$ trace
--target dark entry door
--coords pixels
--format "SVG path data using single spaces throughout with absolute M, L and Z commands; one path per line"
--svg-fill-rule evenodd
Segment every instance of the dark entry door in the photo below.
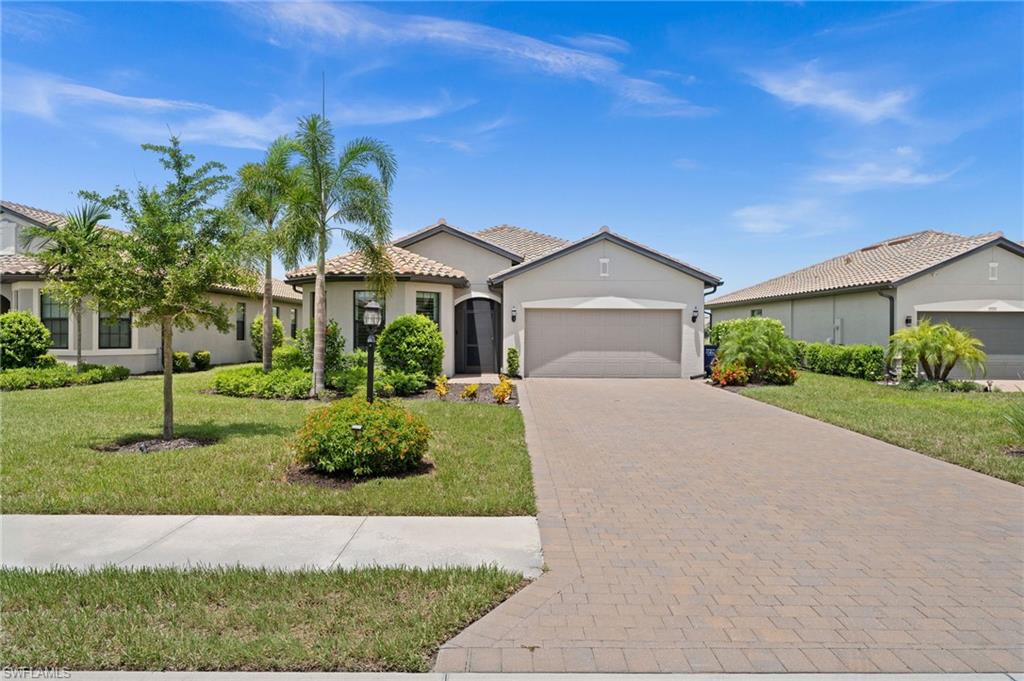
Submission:
M 460 303 L 456 308 L 456 372 L 461 373 L 491 373 L 498 371 L 498 303 L 488 299 L 475 298 Z

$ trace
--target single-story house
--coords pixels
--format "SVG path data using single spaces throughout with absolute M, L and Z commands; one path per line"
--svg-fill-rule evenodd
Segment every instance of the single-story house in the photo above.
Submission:
M 389 251 L 398 284 L 383 303 L 385 322 L 405 313 L 425 314 L 438 324 L 447 346 L 443 363 L 445 373 L 486 373 L 504 370 L 508 349 L 518 349 L 522 374 L 535 377 L 688 377 L 703 373 L 703 302 L 706 289 L 722 284 L 720 278 L 605 229 L 574 242 L 506 224 L 474 232 L 453 227 L 443 220 L 393 241 Z M 365 269 L 358 254 L 350 253 L 327 260 L 327 315 L 338 322 L 349 348 L 364 348 L 369 331 L 362 325 L 362 306 L 374 296 L 365 284 Z M 287 273 L 286 282 L 304 288 L 306 324 L 312 316 L 315 267 L 307 266 Z
M 970 236 L 927 230 L 889 239 L 709 300 L 707 304 L 714 322 L 752 316 L 768 316 L 782 321 L 791 337 L 802 340 L 843 344 L 887 344 L 889 336 L 901 327 L 911 327 L 926 317 L 934 322 L 946 321 L 975 335 L 984 343 L 988 358 L 988 378 L 1016 378 L 1024 374 L 1024 245 L 1006 238 L 1001 232 Z
M 3 200 L 0 204 L 0 312 L 15 310 L 30 311 L 50 329 L 53 340 L 51 353 L 64 361 L 75 361 L 77 335 L 71 310 L 45 294 L 42 265 L 32 254 L 40 247 L 38 243 L 23 244 L 19 231 L 26 225 L 49 227 L 60 225 L 64 219 L 63 215 Z M 93 363 L 122 365 L 137 373 L 160 371 L 161 365 L 161 347 L 160 330 L 157 326 L 141 327 L 133 325 L 130 315 L 100 324 L 100 317 L 107 318 L 102 310 L 86 309 L 83 315 L 82 328 L 83 360 Z M 209 351 L 214 364 L 254 361 L 249 328 L 253 319 L 262 312 L 262 298 L 235 287 L 224 286 L 212 289 L 209 294 L 214 301 L 233 310 L 234 326 L 228 333 L 222 333 L 212 326 L 174 332 L 174 350 L 192 353 L 201 350 Z M 274 280 L 274 312 L 282 321 L 286 336 L 294 335 L 300 327 L 302 296 L 282 281 Z

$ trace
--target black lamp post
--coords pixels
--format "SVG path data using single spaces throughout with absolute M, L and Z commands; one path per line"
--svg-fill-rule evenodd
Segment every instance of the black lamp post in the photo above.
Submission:
M 368 351 L 367 400 L 371 404 L 374 399 L 374 360 L 376 340 L 376 332 L 382 321 L 380 305 L 376 301 L 372 300 L 365 304 L 363 312 L 363 324 L 369 328 L 370 333 L 367 340 Z

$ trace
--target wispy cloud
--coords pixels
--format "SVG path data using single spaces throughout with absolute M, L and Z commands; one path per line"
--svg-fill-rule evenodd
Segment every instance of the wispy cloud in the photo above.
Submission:
M 80 22 L 80 17 L 72 12 L 43 3 L 30 3 L 20 4 L 4 3 L 0 24 L 4 35 L 31 42 L 46 42 L 65 30 L 75 28 Z
M 836 113 L 863 123 L 875 123 L 888 119 L 904 119 L 908 117 L 907 106 L 913 98 L 913 93 L 907 88 L 890 89 L 877 92 L 864 92 L 858 90 L 851 75 L 842 73 L 826 73 L 820 70 L 814 61 L 794 69 L 779 71 L 757 71 L 750 73 L 758 87 L 788 104 L 800 107 L 813 107 Z
M 830 209 L 819 199 L 797 199 L 788 202 L 755 204 L 743 207 L 734 211 L 732 216 L 742 230 L 749 233 L 767 235 L 799 231 L 805 236 L 832 232 L 846 227 L 850 223 L 847 218 Z
M 304 112 L 299 103 L 280 104 L 265 112 L 251 113 L 224 109 L 205 103 L 175 99 L 127 95 L 69 80 L 58 75 L 10 66 L 3 83 L 3 107 L 5 111 L 23 114 L 60 124 L 72 117 L 75 125 L 89 125 L 133 141 L 146 141 L 166 136 L 168 130 L 180 136 L 182 140 L 235 148 L 262 148 L 273 139 L 292 130 L 297 117 Z M 456 100 L 443 91 L 436 100 L 416 103 L 366 100 L 328 107 L 328 115 L 336 125 L 384 125 L 429 119 L 463 108 L 474 102 L 467 100 Z
M 361 5 L 347 4 L 270 2 L 239 4 L 236 8 L 264 26 L 273 42 L 299 38 L 303 44 L 329 49 L 356 44 L 379 46 L 384 45 L 427 44 L 537 71 L 548 75 L 587 81 L 611 91 L 619 100 L 617 108 L 621 112 L 653 116 L 696 116 L 711 113 L 710 108 L 695 104 L 675 95 L 659 83 L 626 75 L 620 62 L 598 51 L 559 45 L 525 35 L 473 22 L 419 15 L 392 13 Z M 605 39 L 605 50 L 610 43 Z
M 592 51 L 610 53 L 628 53 L 631 49 L 630 44 L 625 40 L 609 35 L 597 33 L 586 33 L 575 36 L 562 36 L 560 39 L 566 44 L 578 49 Z
M 493 144 L 495 133 L 513 123 L 513 119 L 508 116 L 502 116 L 487 120 L 459 131 L 453 135 L 442 135 L 430 134 L 422 135 L 420 139 L 429 144 L 444 146 L 461 153 L 473 155 L 483 152 Z
M 854 192 L 872 189 L 927 186 L 945 181 L 961 170 L 965 164 L 943 171 L 927 171 L 922 169 L 923 161 L 919 152 L 909 145 L 901 145 L 874 158 L 859 161 L 843 166 L 834 166 L 820 170 L 813 174 L 812 180 L 832 185 L 845 192 Z

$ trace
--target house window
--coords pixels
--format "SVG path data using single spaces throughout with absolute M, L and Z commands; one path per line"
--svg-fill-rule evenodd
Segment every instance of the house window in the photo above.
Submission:
M 272 309 L 273 309 L 273 314 L 275 318 L 280 319 L 280 307 L 275 305 Z
M 991 281 L 998 281 L 998 262 L 990 262 L 988 266 L 988 279 Z
M 132 319 L 131 314 L 127 313 L 119 315 L 105 311 L 101 309 L 99 313 L 98 345 L 99 349 L 128 349 L 132 348 L 131 339 L 131 334 Z
M 298 319 L 298 309 L 291 309 L 291 314 L 290 337 L 295 338 L 297 333 Z
M 245 340 L 246 314 L 246 304 L 241 302 L 236 304 L 236 340 L 242 341 Z
M 430 292 L 416 291 L 416 313 L 427 317 L 440 327 L 440 292 Z
M 752 317 L 759 317 L 763 316 L 763 309 L 752 309 L 750 313 L 751 318 Z
M 69 307 L 46 294 L 40 294 L 40 318 L 42 322 L 49 330 L 51 334 L 51 348 L 60 349 L 69 349 Z
M 354 330 L 353 349 L 367 349 L 367 340 L 370 334 L 369 327 L 364 326 L 362 322 L 364 309 L 365 304 L 377 298 L 373 291 L 357 290 L 354 293 Z M 385 325 L 385 305 L 379 301 L 381 308 L 381 326 Z
M 599 258 L 599 272 L 601 277 L 608 277 L 609 275 L 610 261 L 608 257 Z

